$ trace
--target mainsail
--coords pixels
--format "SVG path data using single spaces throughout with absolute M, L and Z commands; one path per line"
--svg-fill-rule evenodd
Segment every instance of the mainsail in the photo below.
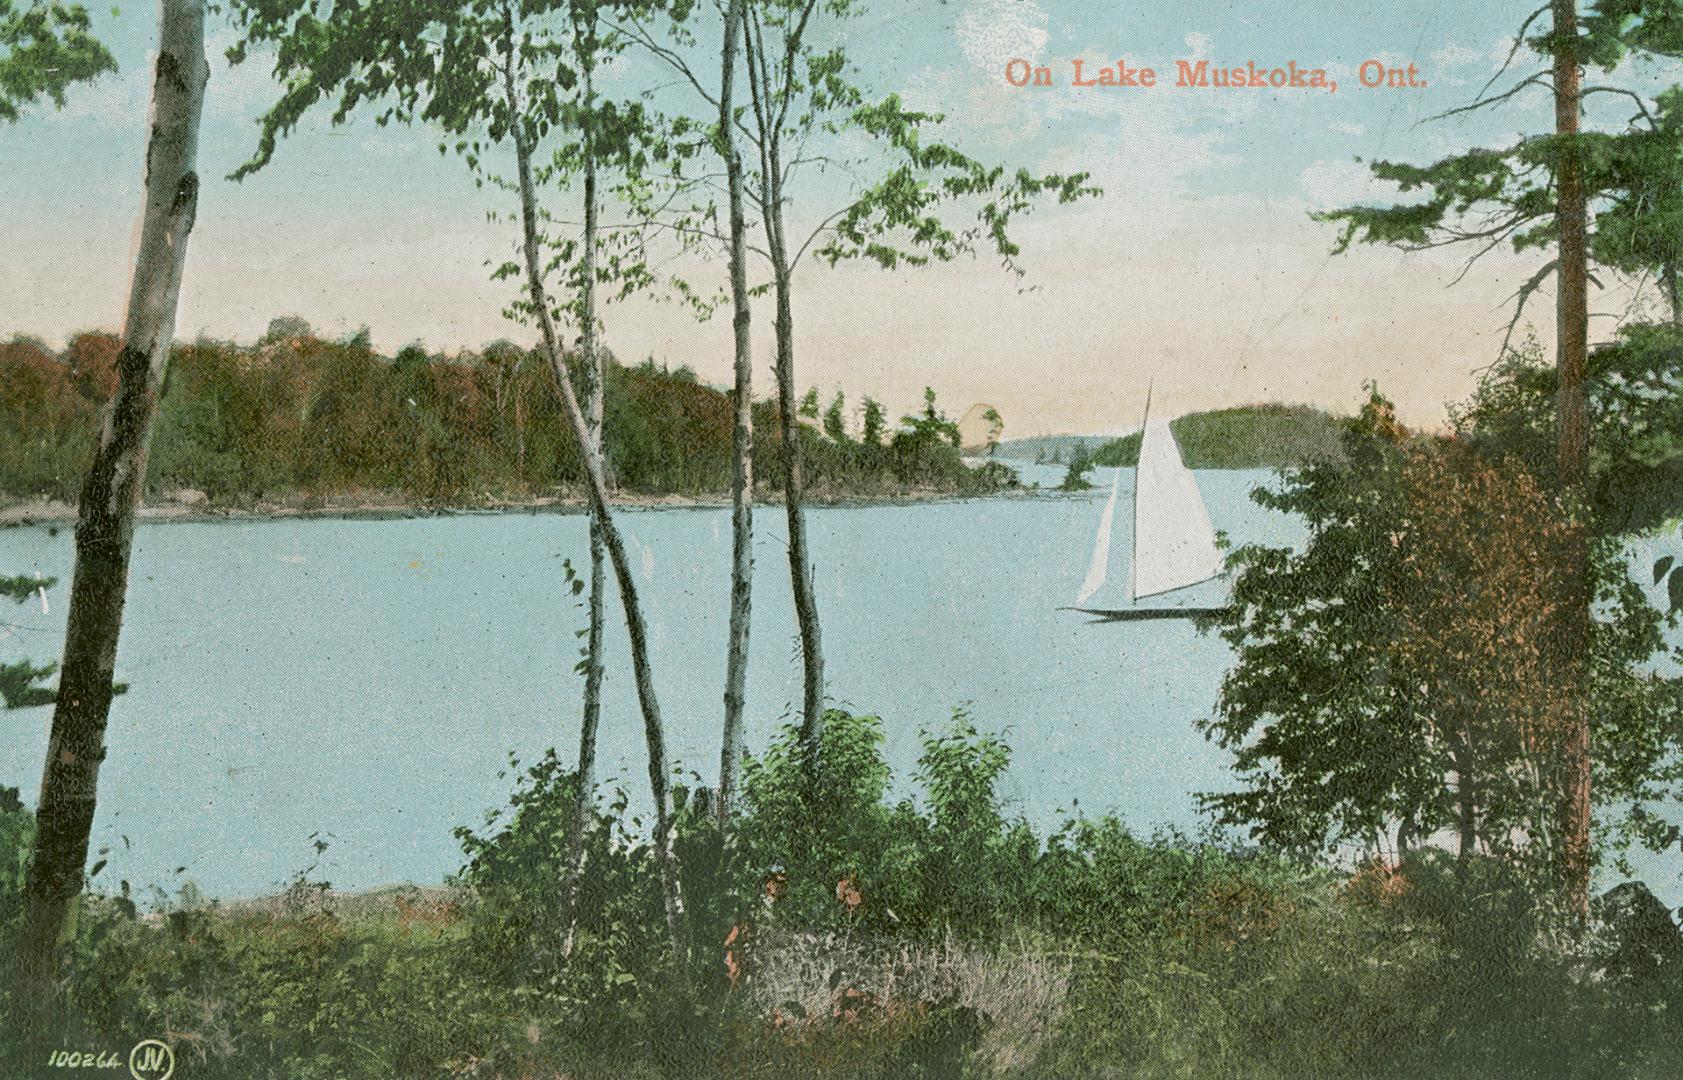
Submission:
M 1131 554 L 1131 591 L 1134 600 L 1179 590 L 1219 576 L 1224 566 L 1209 516 L 1192 471 L 1185 466 L 1168 420 L 1151 419 L 1148 404 L 1133 492 L 1134 503 L 1133 544 Z M 1090 567 L 1074 605 L 1081 610 L 1117 619 L 1169 618 L 1211 613 L 1216 608 L 1137 608 L 1097 611 L 1082 607 L 1106 582 L 1121 475 L 1119 468 L 1101 518 Z
M 1132 595 L 1136 599 L 1176 590 L 1216 577 L 1222 572 L 1222 558 L 1216 544 L 1215 533 L 1192 471 L 1185 466 L 1168 421 L 1148 418 L 1143 429 L 1134 494 L 1134 540 L 1132 556 Z

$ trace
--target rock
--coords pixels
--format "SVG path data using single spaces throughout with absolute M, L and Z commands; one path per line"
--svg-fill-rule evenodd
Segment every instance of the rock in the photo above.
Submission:
M 986 454 L 990 446 L 997 443 L 1004 430 L 1003 423 L 997 420 L 998 414 L 990 405 L 979 403 L 972 406 L 957 423 L 961 448 L 966 454 Z
M 170 495 L 170 501 L 178 505 L 187 506 L 202 506 L 209 502 L 209 496 L 203 490 L 189 489 L 178 489 Z
M 1601 970 L 1610 977 L 1638 980 L 1649 978 L 1683 959 L 1683 935 L 1668 908 L 1641 882 L 1631 881 L 1617 885 L 1593 901 L 1592 910 L 1602 943 L 1600 961 Z

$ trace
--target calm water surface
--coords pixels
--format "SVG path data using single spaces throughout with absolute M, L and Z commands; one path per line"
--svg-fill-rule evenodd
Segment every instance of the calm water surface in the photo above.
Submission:
M 113 848 L 101 881 L 173 889 L 188 878 L 212 896 L 269 892 L 315 859 L 308 838 L 323 832 L 332 842 L 316 873 L 347 889 L 398 881 L 435 882 L 461 865 L 451 828 L 476 824 L 508 795 L 507 759 L 575 745 L 580 683 L 573 670 L 586 613 L 566 587 L 561 560 L 587 563 L 583 516 L 504 514 L 388 521 L 296 520 L 141 526 L 117 675 L 132 687 L 114 704 L 93 846 Z M 916 764 L 919 728 L 940 724 L 962 705 L 982 728 L 1007 731 L 1015 753 L 1007 793 L 1031 820 L 1045 822 L 1069 807 L 1119 811 L 1132 824 L 1198 827 L 1193 793 L 1226 785 L 1228 756 L 1196 734 L 1231 656 L 1224 644 L 1184 623 L 1098 624 L 1064 610 L 1084 578 L 1110 470 L 1095 470 L 1092 496 L 978 500 L 899 507 L 816 509 L 810 515 L 831 695 L 845 705 L 884 717 L 890 759 L 903 786 Z M 711 781 L 717 769 L 730 534 L 726 510 L 653 510 L 621 515 L 649 615 L 657 681 L 673 758 Z M 757 750 L 786 719 L 801 687 L 781 513 L 758 513 L 748 739 Z M 0 567 L 60 576 L 50 616 L 34 611 L 0 656 L 57 659 L 72 555 L 70 529 L 0 531 Z M 641 729 L 616 603 L 612 598 L 601 750 L 604 772 L 640 794 L 645 782 Z M 1301 530 L 1245 497 L 1267 473 L 1199 473 L 1215 525 L 1237 541 L 1292 542 Z M 36 792 L 49 709 L 1 715 L 0 782 Z M 1093 601 L 1124 606 L 1128 531 L 1120 511 L 1109 587 Z

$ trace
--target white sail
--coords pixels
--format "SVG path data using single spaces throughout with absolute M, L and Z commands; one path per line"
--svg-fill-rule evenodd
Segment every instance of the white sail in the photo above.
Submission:
M 1168 421 L 1148 418 L 1143 431 L 1135 483 L 1132 594 L 1135 599 L 1176 590 L 1219 576 L 1223 568 L 1214 530 L 1193 473 L 1184 464 Z
M 1103 586 L 1106 578 L 1110 554 L 1111 537 L 1122 469 L 1117 469 L 1111 493 L 1102 514 L 1091 564 L 1086 577 L 1076 601 L 1077 605 L 1082 604 Z

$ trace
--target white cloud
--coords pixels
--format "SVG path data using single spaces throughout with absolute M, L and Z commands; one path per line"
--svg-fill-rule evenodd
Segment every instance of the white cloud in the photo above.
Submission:
M 86 118 L 106 127 L 143 127 L 149 113 L 151 81 L 156 55 L 155 51 L 148 55 L 145 64 L 132 66 L 115 74 L 106 74 L 91 82 L 74 85 L 67 90 L 65 107 L 57 114 L 66 119 Z
M 1522 54 L 1528 50 L 1522 45 L 1518 53 L 1514 52 L 1515 39 L 1511 36 L 1498 37 L 1488 54 L 1491 71 L 1499 70 L 1508 62 L 1511 54 L 1513 58 L 1513 62 L 1517 63 L 1524 58 Z
M 1364 124 L 1346 121 L 1336 121 L 1329 126 L 1331 131 L 1336 134 L 1359 137 L 1367 134 L 1367 129 Z
M 1481 59 L 1482 55 L 1479 51 L 1451 42 L 1447 42 L 1444 46 L 1431 54 L 1431 59 L 1443 67 L 1455 67 L 1467 65 Z
M 1302 170 L 1300 181 L 1306 200 L 1313 209 L 1326 210 L 1359 203 L 1383 202 L 1395 198 L 1398 192 L 1394 184 L 1376 179 L 1367 164 L 1352 160 L 1319 160 Z
M 254 118 L 271 105 L 280 92 L 271 77 L 276 55 L 272 48 L 252 49 L 243 63 L 235 67 L 226 61 L 226 50 L 238 41 L 238 33 L 226 27 L 207 35 L 205 53 L 211 74 L 206 89 L 205 109 L 208 117 Z M 88 119 L 105 128 L 142 129 L 151 107 L 151 93 L 157 53 L 152 48 L 141 63 L 124 64 L 118 73 L 105 75 L 91 82 L 70 87 L 65 107 L 59 115 L 67 119 Z
M 1032 0 L 975 0 L 956 20 L 954 31 L 963 52 L 972 65 L 985 71 L 999 74 L 1010 60 L 1020 58 L 1035 63 L 1050 39 L 1046 13 Z

